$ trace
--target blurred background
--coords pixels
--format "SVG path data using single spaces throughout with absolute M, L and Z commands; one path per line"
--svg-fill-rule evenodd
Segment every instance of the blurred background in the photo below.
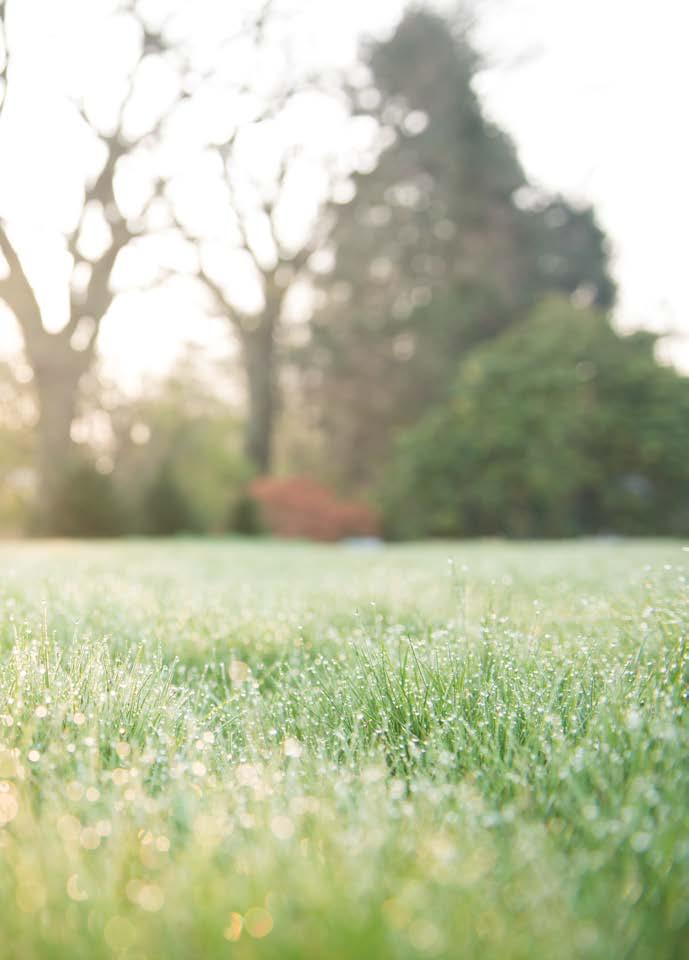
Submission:
M 683 112 L 689 65 L 681 45 L 686 10 L 673 0 L 470 0 L 406 5 L 402 0 L 62 0 L 0 0 L 0 535 L 80 536 L 264 533 L 317 539 L 485 536 L 538 537 L 689 534 L 689 303 L 684 266 L 689 200 L 689 134 Z

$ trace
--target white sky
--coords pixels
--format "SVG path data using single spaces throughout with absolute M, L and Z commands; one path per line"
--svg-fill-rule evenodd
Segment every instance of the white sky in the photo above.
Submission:
M 689 370 L 689 290 L 685 283 L 689 208 L 689 127 L 685 116 L 689 77 L 689 59 L 685 51 L 689 27 L 689 0 L 477 0 L 479 17 L 475 40 L 489 60 L 477 83 L 487 109 L 514 137 L 529 177 L 550 189 L 594 203 L 614 246 L 614 272 L 620 286 L 619 323 L 624 326 L 648 326 L 680 335 L 671 344 L 673 359 Z M 227 350 L 228 332 L 222 323 L 204 316 L 197 297 L 178 289 L 124 298 L 104 323 L 99 345 L 107 370 L 131 385 L 145 373 L 158 373 L 171 363 L 185 340 L 196 340 L 220 354 Z M 24 99 L 7 122 L 0 148 L 0 213 L 9 211 L 32 186 L 31 216 L 35 224 L 55 180 L 45 176 L 46 153 L 35 146 L 45 134 L 45 77 L 27 71 L 16 78 Z M 353 59 L 359 33 L 389 29 L 405 5 L 396 0 L 292 0 L 308 24 L 301 48 L 325 63 L 341 66 Z M 85 0 L 9 0 L 15 4 L 16 44 L 31 43 L 49 70 L 66 11 L 92 11 L 98 6 Z M 68 169 L 73 159 L 63 142 L 58 111 L 50 129 L 54 168 Z M 16 349 L 16 333 L 8 316 L 0 313 L 0 351 Z M 196 11 L 224 6 L 220 0 L 184 0 Z M 61 304 L 48 283 L 43 300 L 57 317 Z M 40 256 L 41 242 L 32 237 L 33 255 Z M 10 119 L 13 138 L 8 149 Z
M 686 266 L 689 217 L 689 125 L 687 118 L 689 67 L 686 42 L 689 35 L 689 2 L 685 0 L 486 0 L 479 38 L 483 47 L 493 51 L 498 62 L 516 61 L 522 53 L 527 62 L 512 69 L 494 69 L 482 78 L 481 89 L 490 111 L 514 136 L 528 174 L 547 187 L 593 202 L 613 244 L 615 273 L 620 286 L 619 322 L 626 326 L 646 326 L 685 335 L 672 346 L 675 359 L 689 369 L 689 291 Z

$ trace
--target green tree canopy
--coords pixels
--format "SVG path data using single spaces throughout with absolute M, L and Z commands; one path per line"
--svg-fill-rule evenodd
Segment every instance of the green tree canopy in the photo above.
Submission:
M 673 369 L 659 365 L 654 358 L 654 337 L 646 332 L 623 337 L 614 332 L 601 312 L 552 299 L 541 305 L 527 321 L 471 352 L 460 365 L 451 399 L 438 407 L 400 440 L 396 457 L 388 472 L 384 493 L 387 520 L 391 532 L 401 536 L 462 535 L 562 536 L 580 533 L 683 534 L 689 530 L 689 381 Z

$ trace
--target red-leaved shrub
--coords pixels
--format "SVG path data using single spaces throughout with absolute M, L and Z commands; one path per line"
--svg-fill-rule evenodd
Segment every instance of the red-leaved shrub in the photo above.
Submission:
M 379 520 L 374 510 L 365 504 L 341 499 L 309 477 L 278 478 L 274 477 L 258 477 L 251 483 L 249 490 L 250 496 L 258 504 L 263 524 L 268 532 L 279 537 L 305 538 L 320 541 L 335 541 L 348 537 L 378 536 L 379 530 Z

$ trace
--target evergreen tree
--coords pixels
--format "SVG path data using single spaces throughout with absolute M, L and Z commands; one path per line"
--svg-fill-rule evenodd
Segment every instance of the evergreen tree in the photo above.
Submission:
M 406 14 L 392 37 L 367 49 L 372 85 L 354 91 L 360 109 L 378 122 L 379 159 L 354 176 L 354 198 L 339 211 L 332 238 L 336 267 L 322 282 L 324 305 L 314 316 L 312 340 L 303 357 L 308 370 L 306 399 L 323 432 L 327 464 L 336 464 L 334 479 L 346 488 L 361 488 L 370 483 L 383 462 L 396 429 L 409 424 L 448 391 L 459 359 L 475 342 L 493 336 L 524 317 L 544 292 L 577 293 L 599 307 L 608 307 L 615 293 L 607 271 L 605 240 L 590 210 L 577 211 L 563 200 L 545 197 L 529 187 L 511 139 L 486 118 L 471 83 L 480 64 L 465 35 L 437 14 L 415 8 Z

